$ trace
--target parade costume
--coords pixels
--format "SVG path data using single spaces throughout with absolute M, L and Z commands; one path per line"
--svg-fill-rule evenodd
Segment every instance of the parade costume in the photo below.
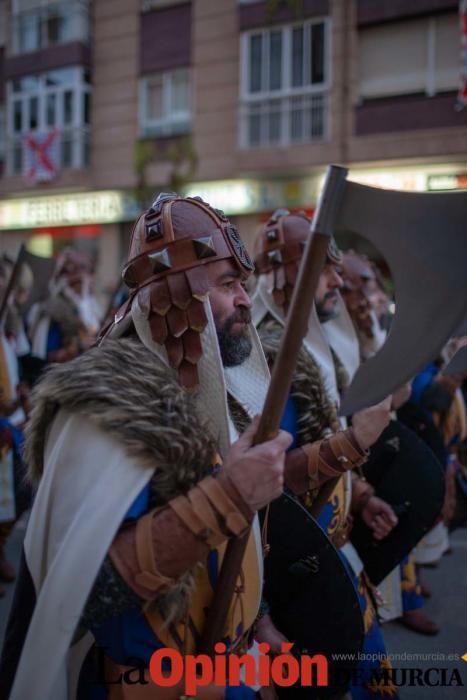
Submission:
M 72 249 L 66 249 L 58 257 L 54 274 L 49 284 L 49 293 L 48 298 L 33 305 L 28 314 L 28 324 L 33 356 L 47 362 L 65 362 L 77 356 L 86 348 L 88 339 L 95 338 L 101 324 L 102 311 L 92 292 L 91 285 L 93 266 L 91 260 L 86 256 Z
M 309 235 L 310 220 L 303 214 L 291 215 L 285 210 L 278 210 L 257 239 L 255 259 L 259 276 L 257 288 L 254 296 L 253 319 L 258 328 L 268 361 L 273 364 L 276 355 L 297 273 L 298 263 L 303 251 L 303 245 Z M 325 337 L 314 309 L 303 344 L 302 359 L 298 364 L 283 425 L 294 435 L 296 448 L 309 439 L 317 440 L 325 435 L 343 434 L 337 415 L 340 389 L 348 376 L 348 370 L 331 350 L 329 339 Z M 353 698 L 398 696 L 396 689 L 390 684 L 382 688 L 375 687 L 372 676 L 388 666 L 385 648 L 377 618 L 373 594 L 362 573 L 363 567 L 355 551 L 347 542 L 349 526 L 348 517 L 351 506 L 352 477 L 349 470 L 345 475 L 341 474 L 317 520 L 339 549 L 341 556 L 353 578 L 363 616 L 365 632 L 363 652 L 370 656 L 359 664 L 360 682 L 351 687 Z M 342 333 L 347 356 L 353 361 L 355 371 L 359 361 L 354 342 L 349 341 L 349 333 Z M 319 497 L 320 489 L 311 481 L 308 493 L 304 495 L 303 501 L 309 508 Z M 328 250 L 328 260 L 338 261 L 339 252 L 333 241 Z M 380 661 L 370 660 L 372 654 L 380 655 Z M 340 335 L 342 328 L 337 328 L 335 334 Z M 333 348 L 342 350 L 341 343 Z
M 229 259 L 246 275 L 252 267 L 237 233 L 223 214 L 200 200 L 163 194 L 135 225 L 124 279 L 133 287 L 129 298 L 98 346 L 65 366 L 58 366 L 39 384 L 28 434 L 28 462 L 35 478 L 41 478 L 25 541 L 24 568 L 7 634 L 1 678 L 2 697 L 23 700 L 33 683 L 35 693 L 44 700 L 89 697 L 90 689 L 100 698 L 132 698 L 132 686 L 96 685 L 92 646 L 105 646 L 105 668 L 115 675 L 134 656 L 140 660 L 146 680 L 149 655 L 162 645 L 193 654 L 216 583 L 218 567 L 228 538 L 245 532 L 253 515 L 220 465 L 237 433 L 227 407 L 227 392 L 250 418 L 261 411 L 270 375 L 254 329 L 249 329 L 253 352 L 241 366 L 223 368 L 209 298 L 204 262 Z M 234 652 L 244 649 L 259 606 L 261 590 L 262 552 L 258 528 L 254 520 L 242 571 L 228 617 L 225 640 Z M 253 690 L 213 688 L 215 698 L 253 697 Z M 159 689 L 151 684 L 134 688 L 135 698 L 159 698 Z M 17 667 L 13 690 L 8 694 Z
M 24 407 L 27 403 L 25 394 L 20 387 L 21 377 L 20 357 L 29 353 L 29 347 L 17 301 L 28 294 L 33 282 L 32 273 L 28 266 L 23 264 L 18 276 L 15 295 L 10 295 L 0 333 L 0 454 L 0 580 L 10 582 L 15 579 L 15 571 L 5 558 L 5 549 L 6 543 L 17 519 L 29 507 L 30 493 L 23 483 L 24 475 L 22 457 L 23 434 L 22 428 L 26 418 Z M 0 277 L 5 291 L 14 266 L 8 261 L 2 261 L 0 268 Z
M 363 361 L 367 360 L 381 348 L 385 341 L 387 333 L 380 323 L 380 317 L 388 307 L 388 298 L 383 292 L 381 280 L 377 281 L 375 267 L 366 256 L 351 252 L 343 256 L 342 276 L 344 283 L 342 295 L 358 336 L 361 356 Z M 413 473 L 419 464 L 422 468 L 418 478 L 424 481 L 424 488 L 429 490 L 428 482 L 424 476 L 425 468 L 438 473 L 434 481 L 439 481 L 439 493 L 443 488 L 441 471 L 437 470 L 433 456 L 414 436 L 398 423 L 393 422 L 383 433 L 373 452 L 376 458 L 370 461 L 366 470 L 372 483 L 377 486 L 377 492 L 386 500 L 387 486 L 383 483 L 387 474 L 388 481 L 396 478 L 399 470 L 400 481 L 404 486 L 399 497 L 395 496 L 397 504 L 418 499 L 413 490 L 420 492 L 420 487 L 402 476 L 408 467 Z M 386 548 L 380 558 L 395 564 L 400 561 L 399 566 L 380 582 L 374 561 L 367 567 L 372 578 L 378 577 L 376 582 L 383 597 L 392 598 L 396 580 L 400 582 L 400 606 L 396 600 L 389 610 L 387 602 L 382 614 L 385 621 L 399 617 L 407 627 L 425 634 L 436 634 L 439 628 L 421 612 L 424 602 L 413 553 L 409 553 L 400 560 L 397 552 L 404 548 L 403 543 L 396 543 L 394 533 L 385 539 L 381 546 Z M 371 544 L 365 549 L 361 542 L 364 526 L 358 522 L 353 534 L 356 545 L 369 556 Z M 412 526 L 405 526 L 406 537 L 417 532 L 418 524 L 415 520 Z M 436 502 L 436 487 L 431 496 Z M 384 308 L 381 308 L 381 297 L 384 297 Z M 419 538 L 426 531 L 426 527 L 420 531 Z M 395 494 L 391 494 L 393 503 Z M 427 523 L 431 524 L 428 516 Z

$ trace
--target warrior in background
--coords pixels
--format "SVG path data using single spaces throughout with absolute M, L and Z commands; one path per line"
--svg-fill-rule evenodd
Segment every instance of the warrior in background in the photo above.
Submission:
M 47 299 L 34 305 L 28 315 L 29 332 L 33 355 L 47 362 L 65 362 L 74 358 L 93 344 L 101 324 L 102 311 L 93 293 L 92 285 L 93 279 L 93 264 L 89 257 L 72 249 L 66 249 L 58 256 L 55 272 L 49 284 L 49 295 Z
M 285 477 L 286 484 L 294 493 L 301 493 L 302 502 L 310 508 L 325 492 L 317 477 L 321 469 L 337 477 L 335 488 L 325 497 L 318 521 L 340 551 L 357 589 L 365 626 L 364 654 L 380 654 L 381 661 L 365 661 L 359 666 L 364 678 L 377 668 L 388 664 L 372 589 L 362 570 L 361 561 L 355 567 L 356 551 L 350 560 L 346 551 L 350 548 L 348 537 L 352 513 L 357 513 L 368 522 L 376 538 L 385 537 L 398 521 L 389 505 L 376 497 L 370 485 L 353 472 L 341 473 L 329 459 L 329 444 L 335 437 L 347 448 L 346 457 L 340 461 L 356 469 L 365 461 L 364 454 L 378 438 L 389 420 L 389 401 L 355 414 L 351 428 L 338 421 L 337 408 L 345 374 L 342 364 L 331 351 L 315 312 L 313 312 L 296 371 L 291 393 L 282 424 L 294 437 L 291 454 L 301 452 L 308 465 L 306 480 L 297 469 L 296 476 L 302 480 Z M 290 214 L 285 210 L 278 210 L 257 237 L 255 252 L 255 262 L 259 279 L 254 299 L 253 314 L 268 361 L 273 364 L 278 350 L 304 246 L 310 231 L 310 220 L 303 214 Z M 334 310 L 337 290 L 343 284 L 339 273 L 341 256 L 332 240 L 328 250 L 326 265 L 321 275 L 316 297 L 317 308 Z M 370 681 L 352 687 L 352 698 L 397 696 L 395 686 L 374 687 Z M 269 640 L 274 634 L 272 620 L 266 614 L 261 621 Z

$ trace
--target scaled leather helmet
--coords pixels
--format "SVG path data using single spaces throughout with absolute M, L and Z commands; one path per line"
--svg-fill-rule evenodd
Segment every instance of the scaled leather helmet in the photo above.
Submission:
M 177 370 L 180 384 L 188 389 L 199 384 L 197 364 L 202 355 L 201 335 L 208 322 L 204 304 L 208 298 L 209 285 L 206 264 L 229 258 L 236 264 L 242 273 L 250 274 L 254 267 L 236 229 L 221 210 L 215 209 L 198 197 L 182 197 L 172 193 L 162 193 L 145 213 L 135 223 L 131 236 L 128 259 L 123 271 L 123 280 L 130 289 L 130 297 L 116 315 L 116 323 L 120 322 L 129 311 L 135 296 L 147 316 L 153 342 L 165 346 L 170 366 Z
M 291 213 L 286 209 L 277 209 L 256 238 L 255 247 L 255 267 L 258 275 L 273 273 L 273 284 L 272 293 L 274 302 L 283 309 L 285 315 L 287 314 L 295 284 L 297 280 L 300 261 L 302 257 L 306 242 L 310 235 L 311 219 L 303 212 Z M 342 260 L 342 256 L 333 238 L 331 238 L 328 246 L 327 255 L 328 262 L 340 264 Z

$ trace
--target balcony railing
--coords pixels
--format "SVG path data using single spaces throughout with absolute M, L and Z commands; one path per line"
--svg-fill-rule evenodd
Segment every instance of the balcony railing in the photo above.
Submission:
M 60 2 L 21 10 L 12 16 L 12 54 L 19 54 L 27 53 L 69 42 L 78 41 L 85 43 L 89 41 L 90 28 L 89 11 L 89 3 L 85 0 L 64 0 Z
M 328 96 L 326 92 L 315 92 L 311 94 L 293 95 L 277 98 L 257 99 L 242 103 L 240 110 L 240 144 L 242 148 L 268 147 L 322 141 L 327 138 L 328 107 Z
M 61 170 L 73 168 L 84 168 L 89 165 L 90 151 L 90 130 L 86 127 L 59 130 L 49 145 L 44 147 L 45 141 L 48 135 L 33 132 L 26 136 L 18 136 L 8 140 L 6 147 L 6 169 L 8 176 L 20 175 L 38 181 L 52 179 L 59 174 Z

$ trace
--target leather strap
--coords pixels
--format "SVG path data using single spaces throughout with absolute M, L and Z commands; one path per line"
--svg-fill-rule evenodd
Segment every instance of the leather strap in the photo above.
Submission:
M 229 537 L 242 535 L 247 531 L 249 524 L 246 518 L 225 491 L 221 484 L 213 477 L 207 477 L 185 495 L 181 495 L 169 501 L 167 505 L 177 516 L 196 538 L 211 548 L 217 547 Z M 154 550 L 153 534 L 153 517 L 162 509 L 158 508 L 138 519 L 135 530 L 137 563 L 139 570 L 134 576 L 135 583 L 156 595 L 161 589 L 166 589 L 175 586 L 176 580 L 162 575 L 157 567 Z
M 188 496 L 179 496 L 168 503 L 184 523 L 196 536 L 211 546 L 217 546 L 229 536 L 239 536 L 245 533 L 249 527 L 249 523 L 239 509 L 227 494 L 216 478 L 210 476 L 203 479 L 197 486 L 190 490 Z
M 163 576 L 158 570 L 155 563 L 152 540 L 152 522 L 155 511 L 151 511 L 150 513 L 138 519 L 135 533 L 137 558 L 140 570 L 135 576 L 136 583 L 156 593 L 162 588 L 168 588 L 174 585 L 175 581 L 173 579 Z
M 174 273 L 174 270 L 178 273 L 207 263 L 232 257 L 232 253 L 221 231 L 214 227 L 211 231 L 206 231 L 206 238 L 211 239 L 213 250 L 213 256 L 200 259 L 198 255 L 192 237 L 169 242 L 164 250 L 155 251 L 160 255 L 165 252 L 168 267 L 165 273 L 160 269 L 154 268 L 154 263 L 149 254 L 145 252 L 132 259 L 123 270 L 123 279 L 130 288 L 140 288 L 144 285 Z
M 188 493 L 188 498 L 192 506 L 194 511 L 202 521 L 204 521 L 211 534 L 205 540 L 210 547 L 216 547 L 225 540 L 225 536 L 223 532 L 221 532 L 215 512 L 212 508 L 208 500 L 200 488 L 194 488 Z
M 177 515 L 191 532 L 199 539 L 205 542 L 210 535 L 210 531 L 206 524 L 194 510 L 192 505 L 186 496 L 181 495 L 169 501 L 168 505 Z
M 213 477 L 209 477 L 204 479 L 198 484 L 198 488 L 202 490 L 211 503 L 216 509 L 223 519 L 226 530 L 231 534 L 237 536 L 241 536 L 247 532 L 249 525 L 247 520 L 227 494 L 218 481 Z
M 344 470 L 352 469 L 357 466 L 361 466 L 368 458 L 368 452 L 354 446 L 358 443 L 354 437 L 353 442 L 349 439 L 349 435 L 354 435 L 351 428 L 345 431 L 339 431 L 329 439 L 329 446 L 338 460 L 343 466 Z
M 312 443 L 307 443 L 301 447 L 307 456 L 307 468 L 310 481 L 309 490 L 311 491 L 315 489 L 319 486 L 320 478 L 320 474 L 333 478 L 341 476 L 344 472 L 359 466 L 365 462 L 367 458 L 367 453 L 356 447 L 357 442 L 350 429 L 344 431 L 340 431 L 328 438 Z M 331 457 L 334 457 L 334 463 L 330 464 Z

